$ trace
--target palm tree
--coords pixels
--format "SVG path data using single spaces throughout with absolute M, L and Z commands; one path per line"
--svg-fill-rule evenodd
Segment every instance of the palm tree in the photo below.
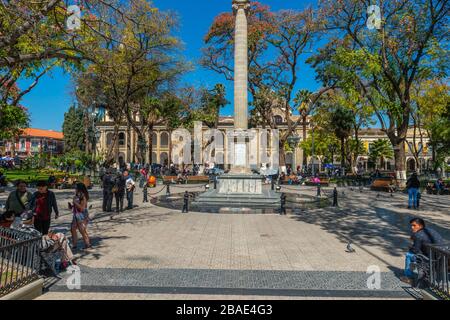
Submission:
M 391 144 L 388 140 L 384 139 L 377 139 L 379 140 L 375 140 L 371 146 L 369 154 L 369 159 L 376 164 L 376 169 L 378 169 L 379 159 L 382 164 L 386 159 L 393 159 L 394 155 L 393 149 Z
M 337 106 L 333 111 L 331 117 L 331 125 L 335 135 L 341 142 L 341 167 L 344 168 L 346 160 L 346 154 L 345 141 L 350 135 L 352 131 L 355 119 L 353 114 L 351 110 L 341 106 Z

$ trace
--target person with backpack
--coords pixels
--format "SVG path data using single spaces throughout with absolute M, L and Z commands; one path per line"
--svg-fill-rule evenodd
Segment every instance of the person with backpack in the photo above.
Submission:
M 417 195 L 419 191 L 420 183 L 420 182 L 417 176 L 417 173 L 413 173 L 407 181 L 406 188 L 407 186 L 408 194 L 408 209 L 412 209 L 412 205 L 416 210 L 417 208 Z
M 405 260 L 405 264 L 404 275 L 399 279 L 402 281 L 409 284 L 412 284 L 414 275 L 411 269 L 411 263 L 416 261 L 416 255 L 422 254 L 420 255 L 428 256 L 428 252 L 427 245 L 432 244 L 441 244 L 445 241 L 440 234 L 436 231 L 430 228 L 425 226 L 425 221 L 420 218 L 414 218 L 410 220 L 410 225 L 412 233 L 411 239 L 413 240 L 413 244 L 409 249 L 406 255 Z
M 19 216 L 25 211 L 29 210 L 29 204 L 31 200 L 32 196 L 31 192 L 27 191 L 27 185 L 25 181 L 19 180 L 16 184 L 16 190 L 10 193 L 7 199 L 5 206 L 5 211 L 10 211 L 10 210 L 14 212 L 15 216 Z

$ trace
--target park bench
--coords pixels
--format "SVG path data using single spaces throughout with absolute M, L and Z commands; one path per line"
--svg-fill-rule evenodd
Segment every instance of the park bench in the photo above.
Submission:
M 188 176 L 187 178 L 187 182 L 190 183 L 208 183 L 209 181 L 209 177 L 207 176 Z
M 371 185 L 371 190 L 378 191 L 395 192 L 396 190 L 396 186 L 395 179 L 394 179 L 390 177 L 386 178 L 378 178 L 373 181 Z

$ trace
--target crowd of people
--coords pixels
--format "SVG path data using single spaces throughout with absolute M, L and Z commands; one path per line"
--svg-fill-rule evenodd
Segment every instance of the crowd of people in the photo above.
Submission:
M 124 211 L 124 201 L 125 195 L 127 200 L 127 209 L 129 210 L 133 209 L 134 191 L 135 193 L 136 184 L 133 178 L 130 174 L 128 169 L 120 170 L 118 171 L 112 168 L 108 168 L 104 174 L 101 177 L 103 193 L 103 201 L 102 208 L 104 212 L 113 212 L 112 207 L 113 199 L 115 199 L 115 212 L 119 213 Z
M 6 228 L 11 228 L 37 231 L 42 237 L 42 246 L 41 251 L 54 252 L 61 252 L 63 268 L 71 264 L 76 264 L 73 260 L 73 250 L 78 250 L 78 231 L 81 235 L 84 242 L 84 249 L 92 248 L 88 232 L 89 216 L 88 208 L 89 194 L 85 184 L 79 183 L 76 185 L 72 201 L 68 203 L 68 210 L 72 212 L 71 233 L 71 238 L 72 246 L 69 246 L 68 240 L 64 234 L 60 232 L 55 232 L 50 229 L 52 218 L 58 219 L 60 215 L 57 200 L 54 192 L 48 189 L 48 181 L 39 181 L 37 184 L 37 191 L 33 193 L 27 190 L 27 185 L 25 181 L 20 180 L 16 182 L 16 189 L 9 194 L 5 204 L 4 212 L 0 217 L 0 226 Z

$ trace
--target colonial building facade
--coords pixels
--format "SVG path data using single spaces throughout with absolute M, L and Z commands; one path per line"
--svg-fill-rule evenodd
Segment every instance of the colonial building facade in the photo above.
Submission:
M 51 130 L 45 130 L 33 128 L 28 128 L 23 130 L 22 134 L 14 140 L 0 140 L 0 154 L 13 157 L 15 156 L 26 157 L 36 154 L 42 153 L 46 153 L 55 155 L 62 154 L 64 149 L 63 133 Z
M 151 159 L 148 151 L 146 162 L 164 165 L 171 163 L 173 145 L 171 139 L 172 132 L 162 125 L 154 125 L 152 136 L 147 136 L 147 146 L 152 138 L 152 148 Z M 405 150 L 407 155 L 405 164 L 408 171 L 413 171 L 418 169 L 425 170 L 431 168 L 431 150 L 428 146 L 428 137 L 416 138 L 416 145 L 420 152 L 417 163 L 412 151 L 414 131 L 410 128 L 407 139 L 408 144 L 405 144 Z M 138 137 L 136 133 L 133 129 L 130 130 L 125 123 L 119 128 L 118 147 L 119 153 L 118 158 L 119 162 L 126 163 L 138 162 L 137 154 L 138 144 L 137 146 Z M 362 129 L 359 133 L 359 138 L 362 142 L 366 153 L 358 157 L 357 161 L 367 170 L 371 170 L 371 164 L 368 158 L 369 151 L 373 142 L 378 139 L 387 139 L 386 135 L 381 129 L 372 128 L 368 129 Z M 97 145 L 97 151 L 104 154 L 110 149 L 114 139 L 114 123 L 105 115 L 104 119 L 98 124 L 97 128 L 100 132 L 100 138 Z M 293 168 L 300 166 L 315 164 L 318 168 L 322 167 L 323 157 L 319 156 L 314 157 L 314 162 L 311 157 L 307 157 L 305 165 L 304 161 L 303 150 L 299 145 L 286 152 L 285 163 Z M 232 116 L 220 117 L 218 128 L 222 133 L 229 129 L 233 129 L 234 119 Z M 285 120 L 281 114 L 275 116 L 274 120 L 277 124 L 280 134 L 288 128 Z M 224 133 L 224 148 L 218 148 L 215 152 L 214 156 L 220 159 L 224 159 L 225 168 L 228 164 L 223 154 L 226 150 L 227 138 Z M 390 171 L 394 169 L 394 159 L 385 159 L 381 165 L 381 169 Z M 292 136 L 296 137 L 301 140 L 303 136 L 303 126 L 298 126 Z M 306 135 L 309 136 L 311 132 L 311 123 L 307 120 L 306 129 Z M 258 148 L 262 140 L 262 137 L 256 137 L 256 141 Z M 267 151 L 270 155 L 272 151 L 269 141 Z M 337 155 L 340 151 L 336 151 L 335 164 L 339 164 Z M 203 126 L 202 129 L 204 132 L 210 128 Z M 295 115 L 292 120 L 297 120 Z

